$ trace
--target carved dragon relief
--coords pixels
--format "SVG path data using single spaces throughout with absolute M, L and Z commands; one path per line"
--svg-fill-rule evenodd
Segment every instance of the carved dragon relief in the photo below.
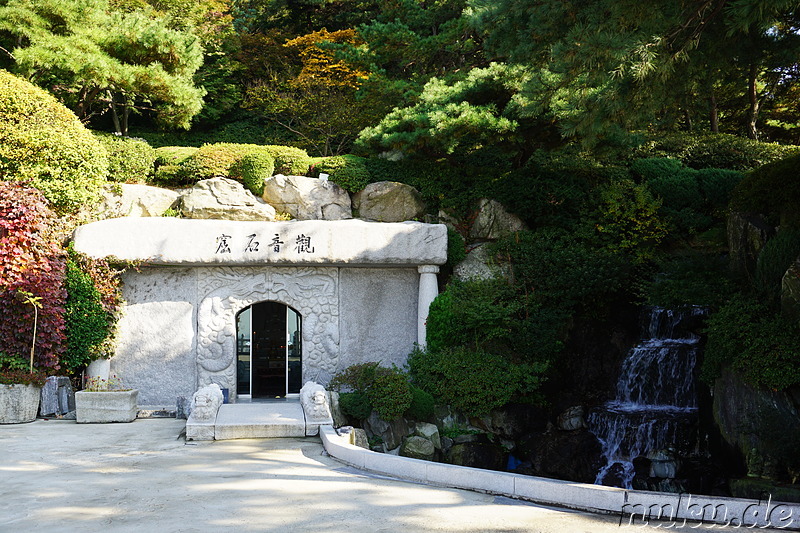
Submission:
M 197 355 L 199 387 L 216 383 L 233 391 L 236 380 L 235 350 L 236 314 L 248 306 L 261 301 L 276 301 L 294 308 L 302 316 L 302 350 L 303 382 L 310 380 L 326 383 L 337 369 L 339 353 L 339 321 L 338 268 L 324 267 L 212 267 L 198 272 L 201 298 L 197 313 L 198 329 Z

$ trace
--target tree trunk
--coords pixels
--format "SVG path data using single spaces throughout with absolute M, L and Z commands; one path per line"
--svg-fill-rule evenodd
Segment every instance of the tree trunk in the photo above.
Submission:
M 118 111 L 118 107 L 116 101 L 116 95 L 109 91 L 108 95 L 109 97 L 112 114 L 112 118 L 115 130 L 118 134 L 122 135 L 122 126 L 119 115 Z
M 713 133 L 719 133 L 719 119 L 717 102 L 714 94 L 712 90 L 709 98 L 710 108 L 710 128 Z
M 758 74 L 758 69 L 756 65 L 751 65 L 748 82 L 748 93 L 750 105 L 748 116 L 747 133 L 749 138 L 756 140 L 758 140 L 757 122 L 760 108 L 760 100 L 758 96 L 756 83 Z
M 688 109 L 684 110 L 686 129 L 689 132 L 691 132 L 693 128 L 693 124 L 690 110 Z

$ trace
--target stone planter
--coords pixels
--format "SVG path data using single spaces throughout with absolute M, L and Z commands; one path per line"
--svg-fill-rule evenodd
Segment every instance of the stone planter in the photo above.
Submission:
M 138 389 L 123 391 L 102 391 L 98 392 L 80 391 L 75 393 L 77 423 L 84 423 L 131 422 L 136 419 L 138 411 L 137 405 Z
M 38 411 L 41 387 L 30 385 L 15 384 L 7 385 L 0 385 L 0 424 L 25 423 L 35 421 Z

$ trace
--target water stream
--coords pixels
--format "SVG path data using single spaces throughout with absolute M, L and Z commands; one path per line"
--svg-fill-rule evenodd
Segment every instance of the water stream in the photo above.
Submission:
M 592 411 L 588 419 L 589 429 L 601 442 L 606 465 L 598 472 L 595 483 L 631 489 L 635 473 L 633 461 L 638 457 L 647 457 L 655 462 L 665 459 L 665 451 L 673 448 L 680 437 L 680 431 L 695 420 L 697 415 L 697 395 L 695 389 L 694 370 L 697 356 L 699 339 L 691 330 L 698 317 L 703 316 L 708 312 L 703 308 L 694 307 L 683 310 L 671 310 L 655 307 L 648 310 L 643 321 L 642 342 L 634 347 L 624 361 L 618 381 L 615 399 Z M 662 477 L 676 477 L 668 463 L 656 473 Z

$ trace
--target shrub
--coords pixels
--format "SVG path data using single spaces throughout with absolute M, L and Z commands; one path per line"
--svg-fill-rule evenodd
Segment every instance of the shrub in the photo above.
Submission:
M 311 173 L 312 177 L 318 177 L 319 173 L 325 173 L 329 174 L 330 180 L 336 183 L 341 187 L 350 192 L 355 193 L 360 191 L 370 183 L 370 174 L 364 162 L 364 158 L 351 155 L 320 158 L 313 162 L 313 169 Z
M 415 384 L 432 393 L 435 398 L 470 416 L 481 416 L 496 408 L 508 403 L 520 387 L 521 375 L 520 369 L 503 356 L 491 354 L 480 350 L 459 347 L 437 351 L 427 350 L 415 350 L 409 357 L 410 374 Z
M 401 417 L 411 406 L 412 396 L 407 376 L 397 369 L 379 369 L 372 384 L 369 388 L 367 393 L 375 410 L 381 419 L 388 421 L 394 420 Z
M 66 296 L 63 284 L 65 258 L 56 238 L 47 232 L 54 219 L 42 194 L 37 190 L 18 183 L 0 182 L 0 289 L 0 336 L 4 352 L 13 357 L 27 356 L 30 352 L 35 314 L 33 307 L 20 300 L 19 295 L 24 292 L 41 299 L 42 308 L 38 311 L 37 330 L 35 345 L 35 364 L 40 367 L 56 367 L 64 346 L 64 304 Z
M 759 168 L 747 174 L 733 191 L 731 204 L 734 209 L 747 212 L 756 212 L 778 218 L 782 226 L 800 227 L 800 211 L 797 207 L 800 203 L 800 182 L 797 178 L 800 173 L 800 155 L 796 155 Z
M 231 177 L 243 183 L 245 187 L 258 197 L 261 197 L 264 187 L 264 180 L 273 175 L 275 162 L 272 156 L 266 153 L 252 153 L 244 156 L 232 165 L 229 172 Z
M 370 417 L 373 407 L 368 396 L 361 392 L 341 392 L 339 398 L 340 405 L 344 414 L 357 420 L 364 420 Z
M 668 178 L 680 172 L 685 168 L 682 162 L 676 159 L 666 158 L 646 158 L 633 161 L 630 166 L 631 171 L 640 176 L 646 181 L 657 179 Z
M 99 355 L 97 350 L 107 338 L 114 323 L 114 315 L 104 308 L 101 296 L 90 276 L 82 271 L 79 264 L 70 258 L 67 262 L 65 282 L 67 293 L 65 311 L 67 348 L 61 360 L 62 364 L 69 372 L 74 373 L 86 366 Z
M 434 414 L 435 401 L 432 395 L 428 392 L 411 384 L 410 388 L 411 396 L 411 403 L 405 414 L 406 418 L 417 421 L 422 421 L 429 420 Z
M 447 231 L 448 244 L 447 245 L 447 265 L 451 268 L 455 267 L 455 266 L 466 258 L 466 251 L 465 240 L 459 233 L 452 228 L 448 226 Z
M 215 143 L 202 145 L 192 156 L 181 165 L 186 168 L 187 172 L 194 176 L 195 180 L 207 179 L 215 177 L 228 177 L 230 169 L 237 161 L 246 155 L 259 152 L 262 148 L 256 145 L 225 143 Z
M 265 145 L 260 147 L 275 159 L 275 173 L 287 175 L 305 175 L 308 171 L 309 167 L 311 163 L 311 159 L 305 150 L 296 147 L 276 145 Z
M 696 254 L 685 256 L 671 256 L 659 265 L 659 272 L 650 280 L 643 284 L 643 295 L 648 305 L 672 308 L 694 305 L 717 306 L 725 302 L 735 290 L 729 275 L 728 263 L 724 258 L 717 255 Z
M 631 179 L 622 179 L 602 186 L 599 191 L 599 204 L 593 215 L 596 236 L 603 247 L 613 252 L 621 252 L 626 254 L 636 263 L 640 264 L 652 259 L 658 246 L 667 234 L 667 226 L 659 215 L 662 201 L 655 199 L 645 184 L 635 184 Z
M 754 280 L 755 289 L 761 300 L 768 304 L 776 304 L 780 297 L 782 279 L 787 270 L 800 254 L 800 228 L 794 229 L 788 228 L 782 230 L 765 244 L 757 258 Z
M 637 157 L 667 157 L 679 159 L 686 165 L 695 169 L 714 168 L 743 171 L 753 169 L 767 163 L 774 162 L 800 151 L 800 147 L 766 143 L 728 134 L 698 134 L 675 133 L 671 134 L 658 134 L 658 137 L 649 139 L 633 155 Z
M 795 321 L 787 319 L 771 312 L 768 307 L 747 296 L 737 295 L 709 317 L 707 329 L 707 343 L 701 368 L 701 378 L 710 384 L 719 376 L 722 368 L 728 366 L 742 374 L 748 383 L 777 390 L 782 390 L 800 384 L 800 361 L 797 356 L 800 351 L 800 325 Z
M 110 134 L 102 134 L 94 133 L 107 150 L 109 164 L 108 175 L 110 181 L 129 183 L 144 183 L 153 175 L 156 151 L 144 140 L 118 136 Z
M 380 418 L 390 421 L 400 417 L 411 406 L 412 396 L 407 376 L 400 369 L 382 367 L 377 363 L 364 363 L 357 365 L 353 365 L 334 376 L 330 384 L 330 389 L 340 391 L 340 399 L 345 398 L 343 406 L 344 412 L 361 420 L 368 418 L 373 409 L 377 412 Z
M 163 166 L 173 165 L 177 166 L 182 164 L 185 162 L 199 150 L 195 147 L 173 146 L 165 146 L 154 149 L 155 153 L 155 159 L 154 163 L 156 168 Z
M 509 172 L 493 183 L 492 196 L 513 212 L 520 216 L 532 227 L 548 226 L 571 227 L 577 224 L 581 219 L 589 198 L 589 191 L 594 187 L 615 178 L 626 177 L 627 171 L 619 167 L 606 166 L 586 156 L 565 150 L 550 152 L 539 149 L 526 163 L 521 169 Z
M 702 193 L 707 204 L 715 214 L 722 216 L 730 203 L 733 191 L 739 182 L 743 179 L 744 175 L 741 172 L 730 170 L 711 168 L 697 170 L 696 176 Z
M 0 180 L 17 181 L 26 181 L 41 191 L 57 211 L 77 211 L 81 206 L 94 202 L 98 197 L 108 171 L 107 153 L 101 144 L 79 121 L 75 115 L 45 91 L 0 69 Z

